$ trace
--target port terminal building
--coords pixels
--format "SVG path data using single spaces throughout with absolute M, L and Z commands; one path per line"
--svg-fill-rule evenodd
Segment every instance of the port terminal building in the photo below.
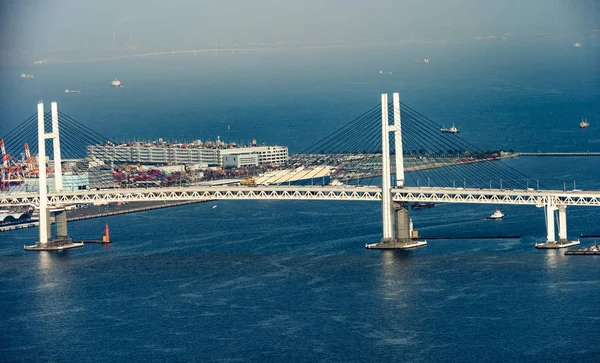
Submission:
M 151 143 L 132 143 L 93 145 L 87 145 L 87 158 L 101 160 L 107 163 L 121 162 L 126 163 L 151 164 L 162 164 L 167 163 L 188 165 L 193 164 L 204 164 L 212 166 L 229 166 L 242 167 L 272 164 L 285 164 L 288 160 L 288 148 L 284 146 L 259 146 L 237 147 L 206 147 L 200 143 L 186 144 L 172 144 L 161 142 Z

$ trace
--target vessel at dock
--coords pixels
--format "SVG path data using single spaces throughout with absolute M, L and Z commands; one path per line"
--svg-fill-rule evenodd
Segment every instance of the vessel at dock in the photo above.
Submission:
M 459 130 L 455 127 L 454 122 L 450 128 L 445 128 L 444 125 L 441 129 L 441 132 L 447 133 L 451 133 L 455 134 L 460 132 L 460 130 Z

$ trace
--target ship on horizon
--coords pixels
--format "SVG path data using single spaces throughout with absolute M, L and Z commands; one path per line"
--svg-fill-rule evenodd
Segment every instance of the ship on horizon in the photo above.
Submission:
M 581 122 L 580 123 L 580 128 L 588 128 L 589 126 L 589 122 L 585 119 L 582 118 Z
M 460 130 L 459 130 L 455 127 L 454 122 L 450 128 L 445 128 L 444 126 L 439 130 L 444 133 L 451 133 L 455 134 L 460 132 Z

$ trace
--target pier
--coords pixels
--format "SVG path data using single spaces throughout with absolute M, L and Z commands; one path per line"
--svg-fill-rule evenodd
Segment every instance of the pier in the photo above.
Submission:
M 600 156 L 600 152 L 520 152 L 516 154 L 519 156 L 530 156 L 551 157 L 596 157 Z
M 600 246 L 596 243 L 593 245 L 587 246 L 585 247 L 572 250 L 569 250 L 564 253 L 566 255 L 600 255 Z

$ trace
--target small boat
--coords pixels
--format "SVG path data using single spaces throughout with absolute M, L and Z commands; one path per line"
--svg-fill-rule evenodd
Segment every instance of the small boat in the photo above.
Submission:
M 80 90 L 71 90 L 67 89 L 66 88 L 65 93 L 81 93 Z
M 26 79 L 30 79 L 34 78 L 34 75 L 32 74 L 21 74 L 20 77 Z
M 496 209 L 496 211 L 488 218 L 495 220 L 502 219 L 506 216 L 498 209 Z
M 217 205 L 214 205 L 210 208 L 214 209 L 217 208 Z
M 584 121 L 583 117 L 580 123 L 580 128 L 587 128 L 589 127 L 589 123 L 586 118 Z
M 582 44 L 579 42 L 575 42 L 574 44 L 573 42 L 573 47 L 577 48 L 581 47 Z
M 122 87 L 121 83 L 118 79 L 114 79 L 116 80 L 113 80 L 111 84 L 112 86 L 117 88 Z
M 448 128 L 445 128 L 444 125 L 441 129 L 441 132 L 447 133 L 451 133 L 455 134 L 460 132 L 460 130 L 458 130 L 455 126 L 453 122 L 452 127 Z
M 412 209 L 415 210 L 421 209 L 430 208 L 434 207 L 436 205 L 432 202 L 428 202 L 424 203 L 413 203 L 411 206 Z

